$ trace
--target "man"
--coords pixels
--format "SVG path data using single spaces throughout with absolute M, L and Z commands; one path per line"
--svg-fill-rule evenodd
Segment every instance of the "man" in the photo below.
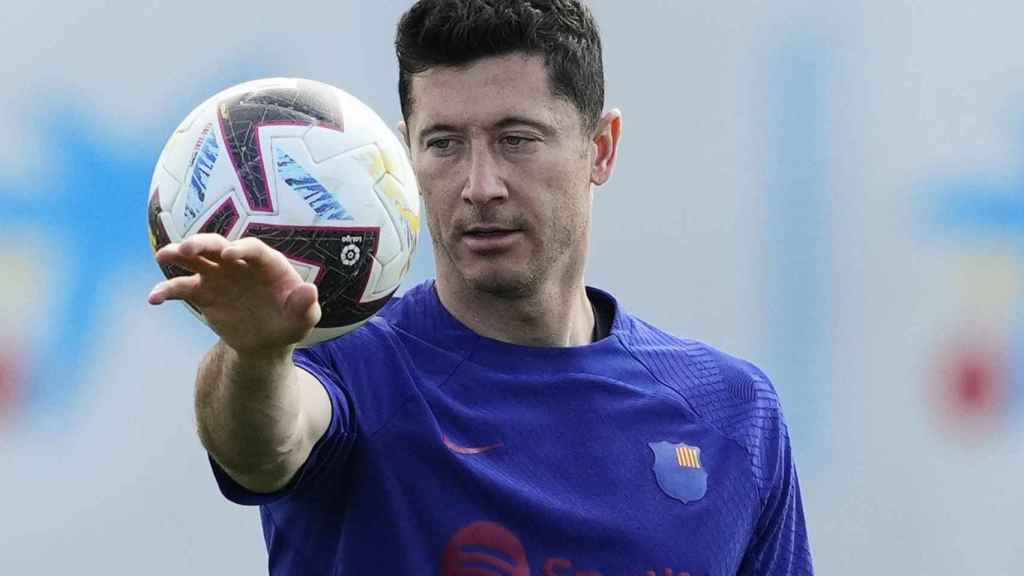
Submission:
M 699 343 L 670 336 L 625 313 L 610 295 L 584 285 L 593 186 L 606 183 L 614 168 L 622 121 L 619 111 L 604 112 L 600 39 L 590 13 L 575 0 L 421 0 L 402 17 L 397 36 L 404 132 L 427 211 L 437 270 L 437 280 L 414 287 L 355 333 L 302 351 L 294 347 L 320 318 L 315 286 L 302 282 L 282 255 L 256 240 L 199 235 L 160 250 L 158 261 L 190 268 L 197 274 L 160 283 L 149 300 L 187 299 L 201 310 L 221 339 L 199 367 L 196 404 L 199 430 L 222 491 L 234 502 L 260 505 L 272 574 L 569 574 L 582 575 L 811 574 L 800 496 L 785 426 L 771 384 L 757 368 Z

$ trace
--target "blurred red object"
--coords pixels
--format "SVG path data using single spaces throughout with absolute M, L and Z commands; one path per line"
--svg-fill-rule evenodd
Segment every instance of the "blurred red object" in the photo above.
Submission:
M 955 432 L 976 435 L 991 432 L 1002 424 L 1008 411 L 1011 379 L 1008 369 L 1009 365 L 1010 347 L 994 338 L 982 336 L 959 337 L 956 343 L 945 350 L 940 359 L 941 372 L 938 384 L 939 391 L 938 398 L 946 427 L 950 427 Z

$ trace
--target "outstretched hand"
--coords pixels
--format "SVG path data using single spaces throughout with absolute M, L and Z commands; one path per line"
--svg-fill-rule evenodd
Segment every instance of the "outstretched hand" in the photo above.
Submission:
M 157 284 L 149 294 L 149 304 L 159 305 L 168 300 L 186 300 L 202 313 L 207 322 L 226 344 L 240 353 L 256 353 L 284 348 L 296 344 L 306 337 L 319 321 L 321 314 L 316 286 L 303 280 L 283 255 L 256 238 L 249 237 L 230 241 L 217 234 L 196 234 L 180 242 L 166 245 L 156 253 L 156 260 L 163 265 L 175 265 L 191 271 L 193 275 L 176 277 Z

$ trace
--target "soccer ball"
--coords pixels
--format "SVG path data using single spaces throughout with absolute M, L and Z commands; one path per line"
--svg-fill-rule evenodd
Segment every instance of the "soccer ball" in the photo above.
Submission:
M 231 240 L 254 235 L 285 255 L 301 277 L 318 285 L 322 318 L 303 346 L 345 334 L 361 325 L 389 300 L 409 269 L 421 225 L 418 187 L 402 144 L 375 112 L 350 94 L 326 84 L 303 79 L 277 78 L 247 82 L 220 92 L 193 110 L 169 138 L 154 169 L 148 203 L 149 234 L 153 250 L 196 233 L 217 233 Z M 191 273 L 176 266 L 160 266 L 168 278 Z M 203 320 L 202 314 L 189 304 L 189 308 Z

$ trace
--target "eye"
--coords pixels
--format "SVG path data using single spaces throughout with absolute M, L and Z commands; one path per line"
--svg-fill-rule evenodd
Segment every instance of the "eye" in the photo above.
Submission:
M 440 135 L 436 137 L 427 139 L 424 144 L 424 148 L 426 153 L 438 158 L 454 156 L 458 154 L 463 144 L 460 138 L 453 136 Z
M 452 145 L 452 140 L 449 138 L 438 138 L 430 140 L 426 143 L 426 148 L 431 149 L 442 151 L 448 150 Z
M 538 143 L 542 140 L 536 136 L 525 134 L 508 134 L 501 137 L 500 141 L 503 148 L 509 153 L 522 154 L 529 154 L 536 151 Z
M 511 147 L 520 147 L 526 144 L 532 140 L 525 137 L 516 135 L 510 135 L 503 138 L 505 143 L 505 144 Z

